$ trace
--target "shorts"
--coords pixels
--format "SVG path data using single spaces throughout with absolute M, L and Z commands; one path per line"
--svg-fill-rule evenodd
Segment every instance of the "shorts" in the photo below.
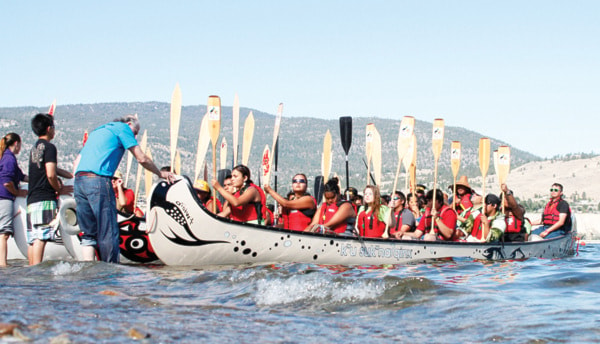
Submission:
M 56 239 L 56 230 L 53 225 L 50 224 L 57 214 L 57 206 L 56 201 L 42 201 L 27 205 L 27 242 L 31 245 L 35 240 L 48 241 L 52 241 Z
M 13 217 L 14 219 L 13 210 L 13 201 L 6 199 L 0 199 L 0 234 L 6 234 L 12 236 L 14 231 L 13 226 Z

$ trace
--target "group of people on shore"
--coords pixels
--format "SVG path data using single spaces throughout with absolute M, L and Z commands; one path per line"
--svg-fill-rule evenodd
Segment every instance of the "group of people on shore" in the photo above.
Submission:
M 440 189 L 426 191 L 423 184 L 407 195 L 400 191 L 381 196 L 378 186 L 367 185 L 361 197 L 355 188 L 349 188 L 342 194 L 338 178 L 331 178 L 324 186 L 322 204 L 307 192 L 308 178 L 302 172 L 293 176 L 291 190 L 285 198 L 267 185 L 261 188 L 252 182 L 249 167 L 237 164 L 222 184 L 214 178 L 211 185 L 223 198 L 223 203 L 212 197 L 208 183 L 201 179 L 194 183 L 199 202 L 218 215 L 238 222 L 270 225 L 292 230 L 331 233 L 339 235 L 410 240 L 435 240 L 480 242 L 509 241 L 524 241 L 528 239 L 530 226 L 523 207 L 517 203 L 511 190 L 503 183 L 501 197 L 490 193 L 484 197 L 469 186 L 465 176 L 458 181 L 455 195 L 444 194 Z M 116 171 L 126 150 L 130 151 L 142 167 L 171 183 L 176 177 L 169 169 L 158 169 L 152 160 L 140 148 L 135 138 L 141 128 L 137 116 L 129 115 L 101 126 L 91 132 L 75 163 L 74 173 L 57 168 L 57 149 L 51 142 L 56 134 L 53 116 L 46 114 L 36 114 L 30 123 L 38 139 L 30 151 L 28 176 L 22 172 L 15 157 L 21 150 L 21 138 L 15 133 L 8 133 L 0 142 L 0 266 L 6 266 L 7 240 L 13 233 L 13 203 L 16 196 L 27 196 L 27 235 L 29 264 L 34 265 L 42 261 L 46 242 L 53 239 L 56 228 L 53 223 L 57 213 L 59 195 L 74 193 L 84 260 L 98 260 L 119 263 L 119 227 L 117 221 L 117 210 L 135 213 L 140 210 L 133 205 L 131 191 L 124 188 L 122 178 Z M 542 225 L 530 233 L 541 238 L 552 238 L 570 231 L 571 212 L 568 203 L 562 199 L 562 185 L 556 183 L 551 186 L 551 198 L 544 210 L 542 217 L 530 225 Z M 282 207 L 276 214 L 269 210 L 266 201 L 267 193 Z M 58 177 L 70 179 L 75 178 L 74 186 L 64 185 Z M 18 189 L 21 181 L 29 182 L 28 192 Z
M 216 180 L 212 181 L 213 187 L 225 200 L 224 204 L 219 204 L 217 215 L 241 222 L 270 225 L 291 230 L 327 233 L 334 233 L 338 235 L 409 240 L 431 240 L 481 242 L 513 242 L 551 238 L 567 233 L 571 228 L 571 211 L 569 205 L 562 197 L 562 184 L 554 183 L 551 188 L 550 199 L 540 219 L 532 222 L 525 215 L 525 211 L 506 184 L 501 185 L 501 194 L 481 195 L 469 185 L 465 175 L 456 182 L 456 194 L 446 194 L 439 189 L 427 191 L 424 185 L 418 185 L 413 193 L 407 195 L 397 190 L 390 196 L 381 195 L 378 186 L 367 185 L 361 197 L 355 188 L 349 188 L 342 194 L 338 178 L 332 178 L 324 185 L 322 205 L 307 191 L 307 177 L 302 172 L 293 176 L 291 190 L 285 197 L 277 193 L 268 184 L 263 187 L 264 191 L 250 180 L 250 169 L 243 165 L 237 165 L 226 179 L 230 184 L 225 188 Z M 273 216 L 266 206 L 266 194 L 270 195 L 280 206 L 280 216 Z M 211 202 L 210 190 L 206 181 L 200 180 L 195 184 L 204 186 L 204 200 Z M 541 226 L 532 231 L 534 225 Z

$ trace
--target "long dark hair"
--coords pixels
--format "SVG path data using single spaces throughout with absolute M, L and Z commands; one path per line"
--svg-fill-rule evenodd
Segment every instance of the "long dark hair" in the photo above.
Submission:
M 1 159 L 6 149 L 11 146 L 17 142 L 21 142 L 21 139 L 19 135 L 11 132 L 4 136 L 0 141 L 0 159 Z
M 253 183 L 251 179 L 251 174 L 250 169 L 246 166 L 242 164 L 239 164 L 233 168 L 233 170 L 237 170 L 239 172 L 244 176 L 248 177 L 248 178 L 244 183 L 240 191 L 240 194 L 244 192 L 249 185 Z
M 334 192 L 336 195 L 340 195 L 339 180 L 337 177 L 332 177 L 332 178 L 328 180 L 324 187 L 324 192 Z

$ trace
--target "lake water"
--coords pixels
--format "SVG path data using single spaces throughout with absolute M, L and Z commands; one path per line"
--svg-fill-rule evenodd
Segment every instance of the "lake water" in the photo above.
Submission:
M 61 261 L 47 262 L 28 268 L 22 260 L 10 261 L 11 266 L 0 270 L 0 322 L 19 324 L 22 334 L 36 343 L 65 343 L 130 342 L 134 338 L 143 343 L 191 343 L 210 342 L 253 343 L 401 342 L 460 343 L 494 342 L 505 343 L 598 342 L 600 335 L 600 245 L 581 245 L 577 256 L 556 260 L 531 259 L 524 261 L 484 262 L 465 259 L 389 267 L 344 268 L 297 264 L 199 269 L 153 265 L 118 265 Z M 18 338 L 5 335 L 0 341 L 13 342 Z

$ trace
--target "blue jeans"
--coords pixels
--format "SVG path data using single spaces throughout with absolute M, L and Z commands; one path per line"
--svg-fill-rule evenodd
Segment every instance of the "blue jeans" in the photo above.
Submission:
M 75 177 L 74 190 L 74 194 L 77 205 L 76 208 L 79 227 L 82 232 L 82 246 L 97 246 L 100 260 L 107 262 L 115 263 L 119 263 L 119 227 L 117 221 L 116 199 L 112 186 L 111 177 L 83 175 Z
M 546 236 L 545 239 L 549 239 L 557 237 L 566 234 L 566 231 L 562 228 L 565 226 L 553 231 Z M 550 225 L 545 225 L 538 227 L 534 230 L 532 230 L 531 234 L 534 234 L 539 235 L 546 230 L 552 226 Z

